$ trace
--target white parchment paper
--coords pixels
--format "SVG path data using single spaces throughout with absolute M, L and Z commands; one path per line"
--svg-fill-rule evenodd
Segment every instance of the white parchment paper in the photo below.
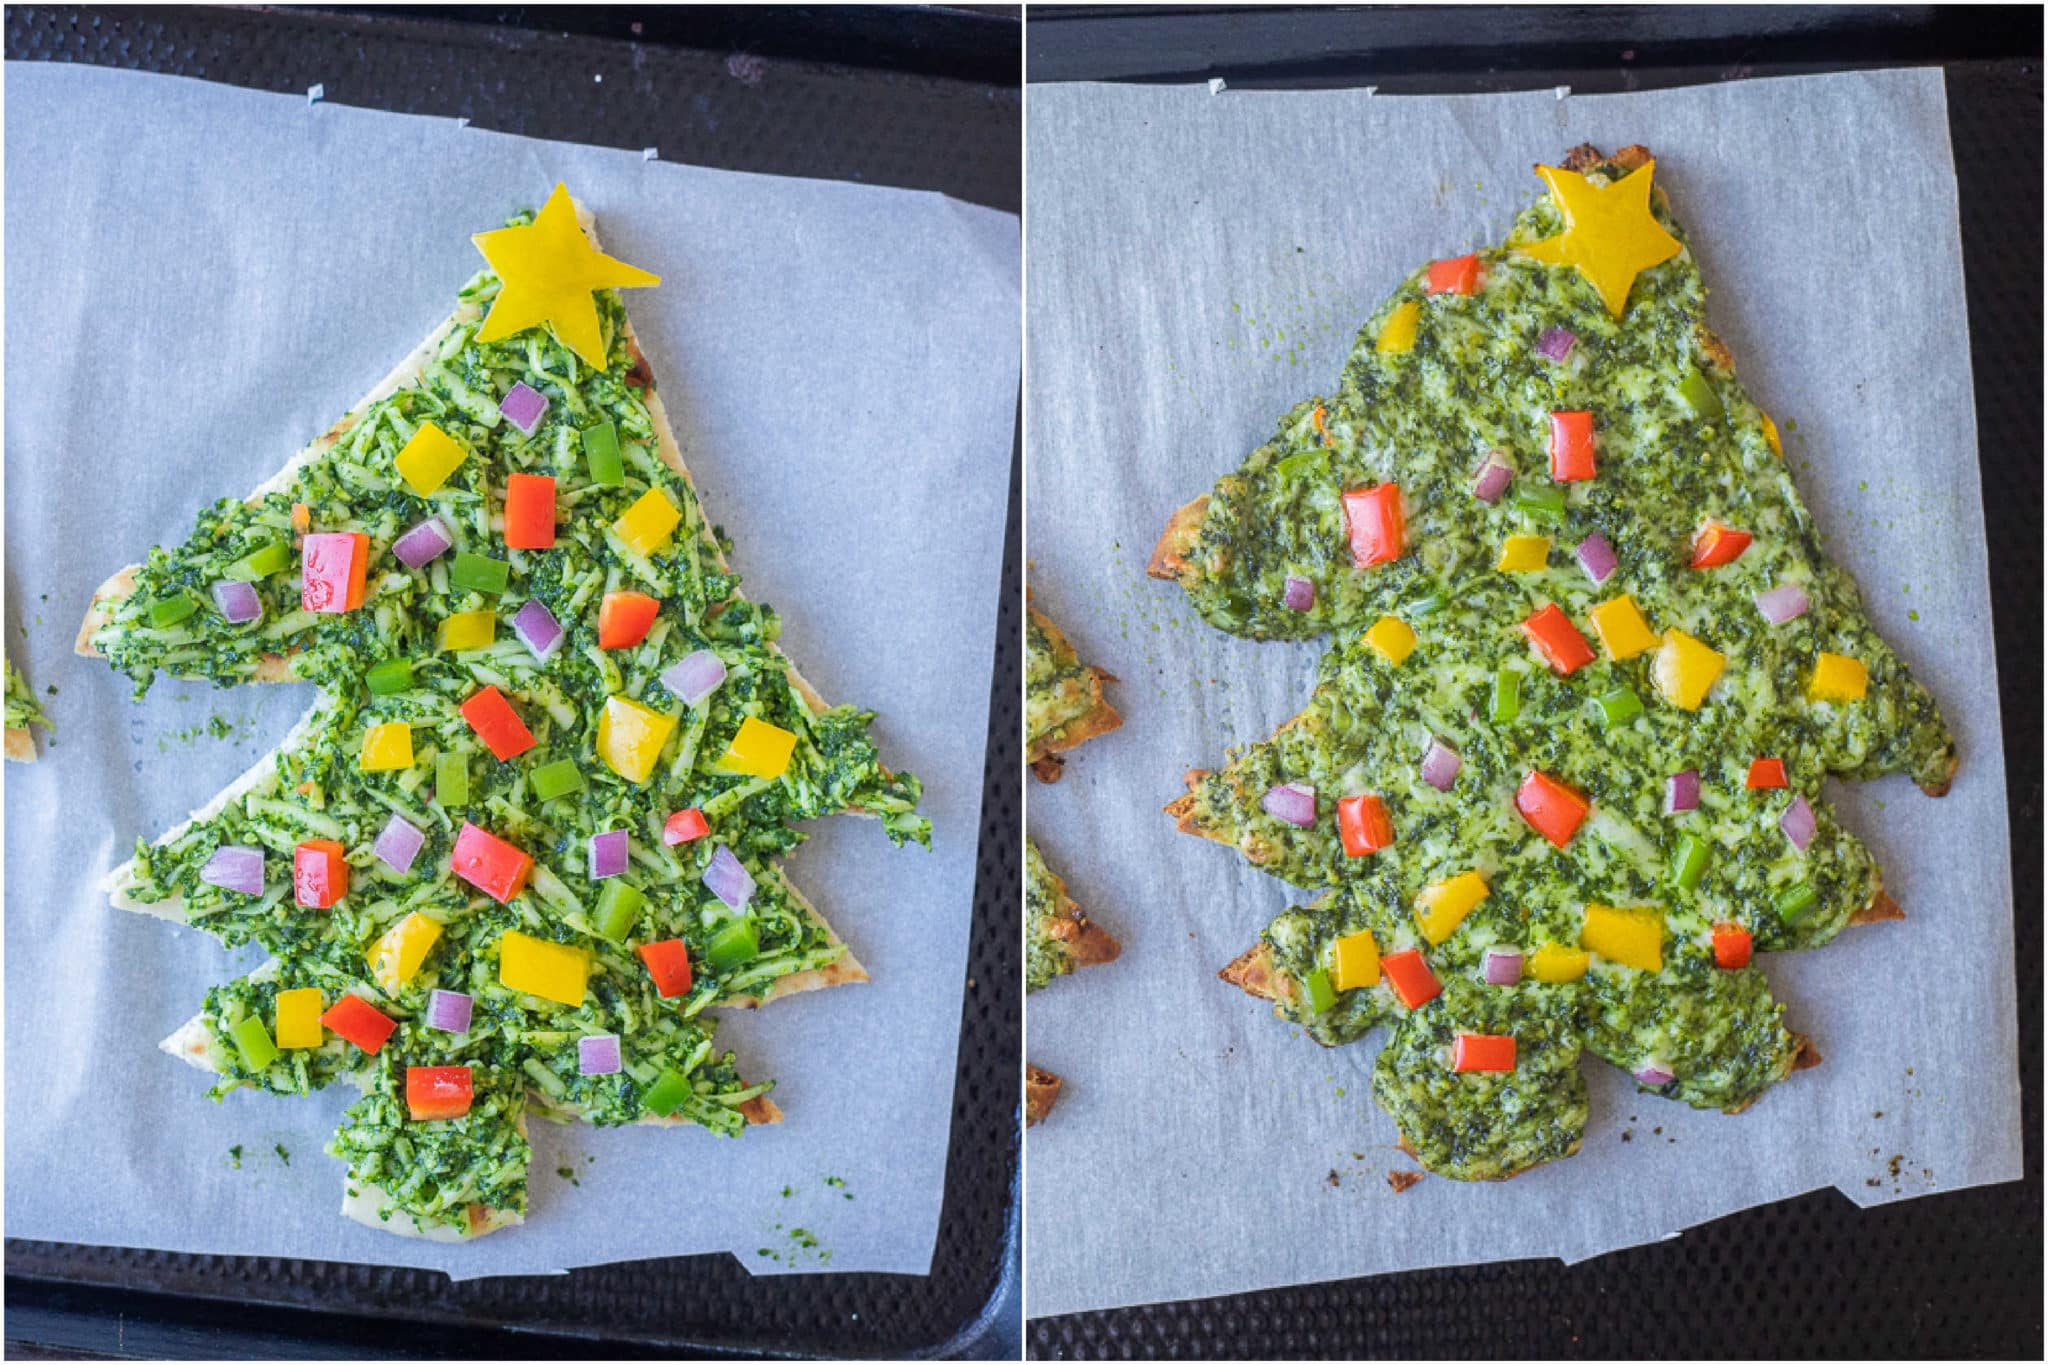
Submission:
M 39 688 L 55 683 L 56 742 L 33 769 L 9 765 L 6 815 L 6 1233 L 16 1237 L 437 1267 L 465 1277 L 730 1248 L 751 1269 L 928 1272 L 941 1207 L 972 893 L 1005 500 L 1017 404 L 1019 234 L 1016 218 L 922 193 L 721 172 L 192 81 L 39 63 L 9 63 L 6 75 L 6 643 Z M 695 1131 L 536 1126 L 531 1211 L 525 1227 L 454 1248 L 398 1238 L 339 1218 L 343 1166 L 320 1151 L 353 1087 L 302 1100 L 239 1093 L 212 1105 L 205 1077 L 155 1050 L 217 981 L 255 964 L 199 933 L 109 908 L 96 880 L 275 744 L 312 690 L 159 683 L 142 706 L 104 663 L 72 657 L 71 639 L 96 583 L 158 542 L 182 540 L 204 501 L 245 493 L 339 415 L 447 314 L 480 259 L 469 239 L 519 207 L 537 207 L 559 178 L 595 210 L 606 249 L 665 280 L 626 299 L 710 515 L 733 535 L 747 592 L 783 611 L 787 651 L 826 696 L 875 706 L 884 757 L 924 777 L 935 851 L 894 850 L 871 820 L 820 821 L 790 870 L 871 971 L 874 983 L 791 998 L 721 1027 L 749 1075 L 775 1076 L 787 1122 L 729 1142 Z M 227 740 L 188 734 L 218 714 L 234 727 Z
M 1553 93 L 1435 98 L 1125 86 L 1034 86 L 1028 94 L 1028 547 L 1035 593 L 1089 660 L 1117 674 L 1124 728 L 1072 755 L 1061 784 L 1030 787 L 1030 828 L 1077 898 L 1125 941 L 1121 959 L 1032 996 L 1031 1060 L 1068 1076 L 1060 1109 L 1028 1137 L 1027 1312 L 1044 1315 L 1445 1264 L 1543 1256 L 1574 1260 L 1667 1236 L 1724 1213 L 1831 1184 L 1863 1204 L 2020 1177 L 2007 818 L 1953 173 L 1940 73 L 1886 72 L 1563 99 Z M 1759 404 L 1777 417 L 1803 493 L 1882 629 L 1941 702 L 1963 756 L 1953 793 L 1934 802 L 1900 778 L 1835 791 L 1838 812 L 1873 848 L 1907 921 L 1847 931 L 1831 948 L 1765 962 L 1792 1024 L 1814 1036 L 1826 1059 L 1733 1118 L 1643 1096 L 1614 1068 L 1590 1065 L 1593 1116 L 1581 1155 L 1495 1187 L 1430 1178 L 1397 1198 L 1384 1174 L 1412 1167 L 1368 1091 L 1382 1034 L 1327 1052 L 1213 976 L 1298 895 L 1225 849 L 1180 835 L 1160 812 L 1188 766 L 1215 767 L 1226 746 L 1261 738 L 1305 703 L 1322 645 L 1240 642 L 1202 624 L 1175 587 L 1143 578 L 1146 555 L 1171 511 L 1238 464 L 1294 402 L 1333 387 L 1368 312 L 1420 262 L 1495 241 L 1540 185 L 1529 169 L 1581 142 L 1649 145 L 1712 289 L 1708 311 Z

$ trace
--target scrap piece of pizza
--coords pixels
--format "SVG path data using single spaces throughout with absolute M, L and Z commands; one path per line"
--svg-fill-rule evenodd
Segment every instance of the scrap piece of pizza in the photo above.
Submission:
M 1025 1114 L 1027 1127 L 1035 1125 L 1048 1117 L 1060 1097 L 1065 1081 L 1056 1073 L 1027 1063 L 1025 1081 Z
M 1026 630 L 1026 761 L 1040 781 L 1056 781 L 1062 772 L 1062 752 L 1119 727 L 1123 720 L 1103 696 L 1103 685 L 1116 679 L 1104 670 L 1082 663 L 1070 642 L 1051 619 L 1035 608 L 1029 608 Z
M 52 727 L 31 687 L 10 658 L 4 661 L 5 683 L 5 759 L 33 763 L 38 756 L 31 726 Z
M 205 929 L 229 946 L 258 943 L 276 959 L 266 971 L 218 988 L 166 1048 L 219 1074 L 218 1086 L 299 1094 L 345 1075 L 366 1089 L 329 1149 L 349 1162 L 347 1212 L 401 1232 L 467 1238 L 516 1222 L 524 1207 L 527 1115 L 610 1124 L 686 1121 L 729 1136 L 780 1114 L 715 1046 L 708 1011 L 866 977 L 841 940 L 780 872 L 807 819 L 844 812 L 876 815 L 892 841 L 929 841 L 916 778 L 886 769 L 867 733 L 871 712 L 826 705 L 777 648 L 777 618 L 743 596 L 687 471 L 615 288 L 653 280 L 599 253 L 590 223 L 559 186 L 545 208 L 477 241 L 492 266 L 465 286 L 454 314 L 344 418 L 249 498 L 205 508 L 192 537 L 111 578 L 98 592 L 78 642 L 147 687 L 157 671 L 230 683 L 297 678 L 322 694 L 274 754 L 107 878 L 114 903 Z
M 1736 1111 L 1816 1053 L 1785 1027 L 1752 954 L 1825 945 L 1847 924 L 1897 917 L 1870 852 L 1832 817 L 1822 781 L 1905 772 L 1933 796 L 1947 791 L 1958 756 L 1935 704 L 1867 618 L 1854 582 L 1828 558 L 1779 452 L 1777 432 L 1736 380 L 1728 353 L 1706 330 L 1699 272 L 1640 147 L 1607 158 L 1585 147 L 1542 174 L 1552 193 L 1524 211 L 1501 246 L 1427 266 L 1401 285 L 1362 332 L 1335 397 L 1301 404 L 1241 469 L 1175 515 L 1151 563 L 1215 626 L 1251 637 L 1333 636 L 1308 705 L 1267 739 L 1234 752 L 1167 808 L 1185 831 L 1234 846 L 1262 870 L 1324 897 L 1269 926 L 1260 948 L 1225 971 L 1320 1041 L 1337 1044 L 1390 1024 L 1374 1087 L 1427 1168 L 1461 1178 L 1495 1178 L 1574 1151 L 1585 1121 L 1579 1050 L 1625 1068 L 1651 1094 Z
M 1093 921 L 1068 894 L 1064 881 L 1050 870 L 1034 841 L 1026 838 L 1026 992 L 1039 990 L 1056 978 L 1080 968 L 1112 962 L 1121 953 L 1118 940 Z

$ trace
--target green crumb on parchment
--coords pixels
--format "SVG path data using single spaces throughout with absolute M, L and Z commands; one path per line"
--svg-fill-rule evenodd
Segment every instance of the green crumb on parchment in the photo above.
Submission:
M 241 1169 L 243 1149 L 239 1143 L 230 1148 L 228 1152 L 229 1164 L 232 1169 Z
M 291 1157 L 289 1150 L 284 1147 L 282 1143 L 276 1143 L 273 1150 L 286 1167 L 290 1165 Z

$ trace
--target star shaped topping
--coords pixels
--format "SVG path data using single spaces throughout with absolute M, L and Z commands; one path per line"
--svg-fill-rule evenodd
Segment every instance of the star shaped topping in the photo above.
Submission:
M 1566 223 L 1566 232 L 1519 249 L 1520 254 L 1551 264 L 1574 266 L 1596 287 L 1614 318 L 1622 317 L 1634 279 L 1641 272 L 1678 256 L 1682 245 L 1660 226 L 1650 210 L 1653 160 L 1614 183 L 1602 186 L 1577 172 L 1538 164 L 1536 172 L 1545 182 Z
M 500 340 L 531 327 L 547 324 L 558 340 L 595 369 L 605 366 L 604 340 L 592 291 L 607 288 L 642 287 L 657 285 L 660 277 L 599 252 L 582 232 L 567 188 L 559 182 L 532 224 L 477 234 L 472 239 L 501 281 L 501 289 L 476 339 L 482 343 Z

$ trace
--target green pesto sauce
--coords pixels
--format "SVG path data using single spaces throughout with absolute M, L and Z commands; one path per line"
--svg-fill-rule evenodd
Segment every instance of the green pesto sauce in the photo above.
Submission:
M 1025 846 L 1026 948 L 1026 976 L 1028 992 L 1041 989 L 1057 977 L 1072 972 L 1075 968 L 1064 941 L 1051 931 L 1062 921 L 1083 920 L 1078 907 L 1068 899 L 1063 881 L 1049 869 L 1035 843 L 1027 837 Z
M 469 312 L 416 382 L 360 411 L 336 445 L 255 503 L 225 499 L 203 510 L 185 544 L 153 550 L 134 591 L 93 641 L 144 692 L 158 671 L 230 685 L 249 680 L 264 654 L 284 654 L 321 697 L 259 784 L 215 815 L 137 852 L 139 901 L 180 900 L 180 917 L 230 946 L 261 945 L 276 966 L 209 990 L 203 1011 L 221 1095 L 240 1086 L 300 1095 L 345 1077 L 364 1088 L 328 1149 L 420 1223 L 460 1225 L 466 1204 L 523 1211 L 528 1167 L 527 1115 L 616 1126 L 649 1116 L 643 1097 L 665 1070 L 690 1082 L 676 1116 L 730 1136 L 746 1126 L 739 1107 L 771 1086 L 743 1081 L 705 1011 L 845 954 L 782 878 L 777 863 L 805 838 L 799 822 L 852 810 L 877 816 L 892 841 L 930 841 L 916 777 L 883 768 L 862 709 L 811 707 L 775 647 L 779 621 L 718 564 L 729 543 L 707 519 L 692 487 L 661 462 L 614 294 L 598 294 L 610 363 L 595 372 L 542 329 L 484 345 L 474 335 L 499 283 L 483 272 L 461 291 Z M 317 986 L 326 1005 L 352 991 L 400 1023 L 374 1058 L 330 1032 L 320 1049 L 286 1050 L 259 1072 L 247 1068 L 230 1030 L 250 1014 L 274 1032 L 278 990 Z M 305 502 L 316 531 L 366 531 L 372 553 L 363 608 L 342 615 L 303 612 L 290 512 Z M 589 989 L 572 1009 L 500 985 L 498 943 L 510 929 L 590 951 Z M 649 782 L 635 787 L 595 754 L 597 716 L 616 694 L 680 719 Z M 453 839 L 468 820 L 517 845 L 537 861 L 528 890 L 502 906 L 448 871 Z M 493 596 L 451 588 L 449 553 L 414 571 L 394 557 L 392 541 L 434 512 L 454 530 L 456 548 L 510 559 L 509 589 Z M 618 828 L 632 833 L 629 881 L 647 902 L 621 943 L 597 936 L 592 915 L 601 886 L 587 874 L 589 836 Z M 557 546 L 508 551 L 495 524 L 509 472 L 553 474 L 557 490 Z M 406 1066 L 471 1065 L 476 1104 L 464 1119 L 411 1123 L 403 1101 Z M 413 911 L 444 926 L 420 971 L 393 995 L 378 989 L 366 964 L 379 936 Z M 298 907 L 292 892 L 293 847 L 311 838 L 339 839 L 348 851 L 350 893 L 328 911 Z M 230 626 L 214 607 L 210 586 L 238 561 L 270 544 L 292 548 L 289 567 L 255 583 L 266 611 L 257 624 Z M 394 458 L 420 424 L 432 419 L 471 454 L 438 491 L 420 498 L 398 477 Z M 506 763 L 494 759 L 457 708 L 484 685 L 496 685 L 535 735 L 536 747 Z M 788 771 L 773 781 L 726 773 L 717 762 L 746 718 L 763 720 L 798 736 Z M 641 646 L 609 651 L 596 647 L 599 602 L 607 591 L 631 589 L 660 597 L 661 614 Z M 634 553 L 608 528 L 649 488 L 660 488 L 683 515 L 673 538 L 649 557 Z M 255 845 L 266 853 L 266 891 L 257 897 L 202 883 L 199 872 L 221 845 Z M 671 937 L 689 944 L 694 985 L 680 998 L 661 999 L 634 948 Z M 718 654 L 728 677 L 707 700 L 687 706 L 657 680 L 662 670 L 700 649 Z M 402 719 L 412 727 L 413 763 L 403 771 L 363 772 L 358 762 L 368 726 Z M 700 880 L 721 843 L 745 864 L 758 885 L 744 910 L 728 909 Z M 498 640 L 480 651 L 441 653 L 436 630 L 454 612 L 494 610 Z M 543 601 L 568 635 L 546 661 L 537 660 L 510 624 L 528 600 Z M 592 482 L 578 432 L 613 422 L 626 474 L 617 486 Z M 395 813 L 427 836 L 408 875 L 375 858 L 371 844 Z M 428 1029 L 422 1013 L 435 988 L 470 993 L 475 1011 L 466 1035 Z M 519 381 L 549 398 L 544 424 L 529 438 L 499 416 L 498 401 Z M 623 1038 L 623 1072 L 580 1076 L 577 1039 L 600 1033 Z M 529 789 L 532 771 L 560 759 L 576 765 L 584 789 L 542 804 Z M 760 952 L 720 968 L 704 950 L 738 919 L 751 921 Z M 711 836 L 671 849 L 660 837 L 670 812 L 702 808 Z M 377 696 L 364 683 L 369 668 L 393 658 L 413 661 L 411 689 Z M 436 765 L 450 756 L 467 770 L 466 800 L 443 801 Z M 200 606 L 170 626 L 152 625 L 151 606 L 185 594 Z
M 1073 646 L 1044 614 L 1033 608 L 1026 613 L 1026 752 L 1032 756 L 1060 747 L 1068 726 L 1090 713 L 1100 699 L 1101 687 L 1095 670 L 1081 662 Z
M 51 727 L 32 689 L 11 660 L 5 660 L 5 727 L 11 729 L 24 728 L 31 725 Z
M 1485 284 L 1476 296 L 1427 295 L 1424 271 L 1405 281 L 1362 331 L 1334 397 L 1302 403 L 1213 495 L 1181 581 L 1198 612 L 1217 628 L 1253 638 L 1333 637 L 1307 709 L 1269 740 L 1244 747 L 1194 789 L 1195 819 L 1272 874 L 1325 897 L 1277 919 L 1264 934 L 1285 977 L 1329 967 L 1338 935 L 1370 928 L 1382 953 L 1421 947 L 1446 992 L 1410 1015 L 1385 984 L 1343 992 L 1320 1016 L 1290 992 L 1280 1010 L 1326 1044 L 1352 1041 L 1384 1022 L 1398 1026 L 1376 1072 L 1375 1091 L 1434 1170 L 1477 1179 L 1574 1150 L 1586 1118 L 1579 1048 L 1632 1071 L 1653 1063 L 1677 1078 L 1658 1093 L 1704 1107 L 1741 1106 L 1785 1073 L 1793 1048 L 1761 974 L 1713 967 L 1711 926 L 1729 920 L 1751 929 L 1760 950 L 1824 945 L 1878 892 L 1876 865 L 1821 799 L 1821 779 L 1903 772 L 1930 788 L 1946 782 L 1956 751 L 1934 702 L 1869 623 L 1852 579 L 1828 561 L 1784 463 L 1769 449 L 1763 415 L 1704 343 L 1703 285 L 1689 251 L 1640 275 L 1619 322 L 1579 273 L 1518 258 L 1510 248 L 1563 230 L 1548 197 L 1521 213 L 1503 247 L 1481 252 Z M 1577 985 L 1484 987 L 1481 958 L 1486 946 L 1576 945 L 1586 904 L 1658 908 L 1665 918 L 1664 969 L 1654 975 L 1598 960 Z M 1626 592 L 1656 632 L 1678 628 L 1726 655 L 1726 669 L 1698 712 L 1681 711 L 1658 693 L 1650 653 L 1616 663 L 1602 651 L 1587 611 Z M 1341 494 L 1390 481 L 1401 487 L 1408 547 L 1398 560 L 1362 572 L 1352 563 Z M 1585 792 L 1593 812 L 1563 853 L 1533 833 L 1514 810 L 1514 790 L 1533 768 Z M 1442 946 L 1425 944 L 1411 908 L 1421 888 L 1476 868 L 1492 892 Z M 1552 672 L 1519 630 L 1524 617 L 1555 602 L 1601 655 L 1566 678 Z M 1598 476 L 1565 484 L 1549 478 L 1549 413 L 1594 413 Z M 1382 794 L 1397 842 L 1371 857 L 1346 858 L 1336 828 L 1336 801 L 1364 790 Z M 1456 1032 L 1513 1031 L 1522 1041 L 1518 1072 L 1506 1078 L 1449 1071 L 1449 1038 Z M 1868 698 L 1851 704 L 1809 701 L 1806 685 L 1820 651 L 1853 656 L 1869 668 Z M 1734 564 L 1701 572 L 1687 567 L 1695 531 L 1712 518 L 1756 537 Z M 1302 830 L 1266 814 L 1260 798 L 1283 781 L 1315 787 L 1318 822 Z M 1413 655 L 1395 668 L 1361 638 L 1381 616 L 1401 618 L 1418 636 Z M 1493 568 L 1508 535 L 1551 536 L 1548 568 L 1531 574 Z M 1804 588 L 1812 609 L 1782 626 L 1766 623 L 1753 597 L 1781 582 Z M 1422 309 L 1413 351 L 1380 355 L 1373 342 L 1402 302 Z M 1514 484 L 1495 506 L 1472 496 L 1473 473 L 1492 450 L 1515 468 Z M 1434 736 L 1463 758 L 1450 792 L 1423 782 L 1418 762 Z M 1701 774 L 1701 808 L 1679 817 L 1663 813 L 1666 777 L 1690 767 Z M 1620 567 L 1597 587 L 1572 555 L 1596 531 L 1613 546 Z M 1706 871 L 1690 891 L 1670 881 L 1681 836 L 1710 845 Z M 1819 823 L 1803 855 L 1778 827 L 1787 806 L 1803 793 Z M 1743 780 L 1754 756 L 1782 757 L 1793 787 L 1751 793 Z M 1520 714 L 1497 724 L 1489 700 L 1500 669 L 1520 669 Z M 1643 700 L 1641 714 L 1605 728 L 1593 700 L 1625 686 Z M 1537 338 L 1560 325 L 1578 338 L 1563 364 L 1537 355 Z M 1517 506 L 1517 491 L 1562 491 L 1555 518 Z M 1774 907 L 1802 882 L 1816 905 L 1790 923 Z M 1311 610 L 1283 605 L 1290 575 L 1315 584 Z

